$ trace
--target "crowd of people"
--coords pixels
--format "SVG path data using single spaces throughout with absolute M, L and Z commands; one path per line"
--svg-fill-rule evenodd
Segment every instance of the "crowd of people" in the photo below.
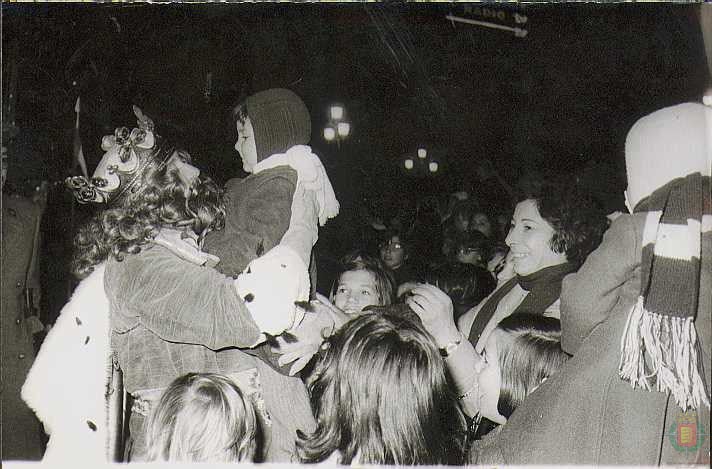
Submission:
M 695 415 L 699 423 L 709 422 L 712 207 L 710 195 L 712 107 L 690 102 L 659 110 L 639 120 L 626 138 L 627 214 L 606 215 L 594 198 L 566 180 L 543 180 L 519 194 L 506 216 L 470 194 L 459 195 L 425 232 L 414 222 L 376 229 L 377 245 L 353 246 L 343 257 L 328 292 L 317 292 L 318 263 L 314 252 L 320 228 L 341 209 L 323 165 L 309 145 L 311 117 L 302 99 L 289 89 L 270 89 L 251 95 L 233 110 L 239 157 L 248 176 L 219 187 L 185 150 L 160 137 L 153 120 L 136 107 L 137 128 L 120 128 L 101 142 L 106 153 L 91 178 L 77 176 L 66 179 L 78 202 L 98 205 L 96 213 L 76 234 L 73 272 L 82 280 L 41 347 L 22 389 L 22 397 L 49 433 L 45 462 L 91 461 L 276 462 L 419 465 L 502 464 L 650 464 L 709 461 L 709 439 L 690 452 L 675 452 L 666 433 L 680 415 Z

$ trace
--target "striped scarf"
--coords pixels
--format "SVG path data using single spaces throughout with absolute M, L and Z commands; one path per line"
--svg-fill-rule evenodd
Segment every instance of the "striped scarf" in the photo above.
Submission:
M 634 387 L 651 390 L 649 379 L 655 377 L 655 388 L 662 393 L 670 392 L 683 410 L 700 408 L 701 403 L 710 406 L 703 377 L 704 373 L 694 320 L 697 312 L 700 285 L 701 251 L 701 236 L 703 229 L 703 215 L 706 224 L 712 213 L 710 197 L 710 178 L 696 173 L 674 180 L 654 192 L 638 204 L 635 211 L 647 212 L 643 233 L 641 271 L 641 289 L 639 297 L 629 314 L 621 342 L 620 376 Z

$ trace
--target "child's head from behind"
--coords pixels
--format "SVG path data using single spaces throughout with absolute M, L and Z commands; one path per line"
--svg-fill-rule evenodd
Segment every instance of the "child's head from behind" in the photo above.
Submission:
M 627 206 L 631 212 L 641 200 L 674 179 L 698 172 L 704 176 L 710 174 L 712 167 L 709 128 L 712 124 L 712 108 L 696 103 L 684 103 L 656 111 L 642 118 L 635 123 L 627 135 L 625 147 L 625 154 L 628 185 L 625 193 Z
M 359 253 L 346 256 L 342 261 L 342 268 L 332 288 L 330 299 L 336 306 L 348 314 L 359 314 L 366 306 L 382 306 L 391 304 L 394 293 L 393 281 L 381 262 L 377 259 L 364 253 Z
M 496 282 L 489 272 L 479 266 L 465 263 L 455 263 L 451 262 L 432 269 L 428 276 L 428 283 L 432 283 L 448 295 L 452 301 L 454 309 L 454 316 L 456 320 L 474 306 L 478 304 L 493 291 L 496 286 Z
M 491 420 L 499 415 L 509 418 L 514 410 L 523 402 L 524 398 L 532 392 L 546 379 L 557 371 L 568 357 L 562 350 L 560 342 L 561 332 L 559 320 L 539 315 L 518 313 L 510 316 L 501 321 L 493 332 L 488 338 L 482 354 L 486 363 L 479 376 L 480 410 L 482 416 Z
M 258 431 L 256 415 L 252 404 L 239 388 L 226 376 L 207 373 L 189 373 L 174 380 L 166 389 L 152 410 L 146 422 L 146 433 L 149 461 L 220 462 L 253 461 Z
M 326 342 L 309 385 L 313 409 L 317 420 L 317 430 L 311 435 L 301 435 L 297 444 L 301 461 L 320 462 L 338 450 L 341 463 L 382 464 L 434 464 L 458 461 L 453 435 L 462 429 L 462 421 L 454 398 L 449 391 L 444 363 L 433 340 L 420 324 L 408 319 L 388 314 L 366 313 L 351 320 Z

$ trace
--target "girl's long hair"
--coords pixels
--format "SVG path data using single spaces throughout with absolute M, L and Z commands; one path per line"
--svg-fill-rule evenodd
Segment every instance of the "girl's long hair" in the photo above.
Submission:
M 95 266 L 111 256 L 121 261 L 125 254 L 136 254 L 157 235 L 162 227 L 171 226 L 189 227 L 202 239 L 207 232 L 220 229 L 224 226 L 225 210 L 222 190 L 207 176 L 199 175 L 189 187 L 181 178 L 177 170 L 169 164 L 158 168 L 152 168 L 145 171 L 140 182 L 142 191 L 131 194 L 95 214 L 85 225 L 80 228 L 74 240 L 75 253 L 72 263 L 72 271 L 78 278 L 83 278 L 90 274 Z M 174 156 L 190 163 L 190 155 L 179 150 Z
M 501 376 L 500 398 L 498 404 L 499 413 L 508 419 L 527 396 L 546 379 L 559 370 L 568 357 L 561 347 L 561 327 L 558 319 L 532 314 L 515 314 L 506 318 L 498 324 L 497 329 L 503 333 L 498 336 L 498 360 Z
M 434 342 L 421 325 L 408 319 L 387 314 L 366 313 L 351 320 L 326 342 L 309 384 L 312 405 L 317 421 L 316 431 L 308 435 L 298 431 L 297 452 L 302 462 L 317 462 L 325 460 L 335 452 L 340 454 L 340 463 L 419 465 L 428 464 L 461 464 L 465 422 L 447 383 L 445 365 Z

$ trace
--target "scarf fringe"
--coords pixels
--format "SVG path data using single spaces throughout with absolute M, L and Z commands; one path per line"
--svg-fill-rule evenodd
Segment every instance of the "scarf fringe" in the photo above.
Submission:
M 709 408 L 710 404 L 704 382 L 702 365 L 698 360 L 698 342 L 693 318 L 660 315 L 646 310 L 644 306 L 644 299 L 641 295 L 631 310 L 625 327 L 621 342 L 621 359 L 619 365 L 619 376 L 630 383 L 633 388 L 638 387 L 649 391 L 653 390 L 648 378 L 656 377 L 655 389 L 660 392 L 672 394 L 681 409 L 698 409 L 702 403 Z M 645 357 L 647 351 L 651 368 L 650 373 L 646 373 L 647 367 Z

